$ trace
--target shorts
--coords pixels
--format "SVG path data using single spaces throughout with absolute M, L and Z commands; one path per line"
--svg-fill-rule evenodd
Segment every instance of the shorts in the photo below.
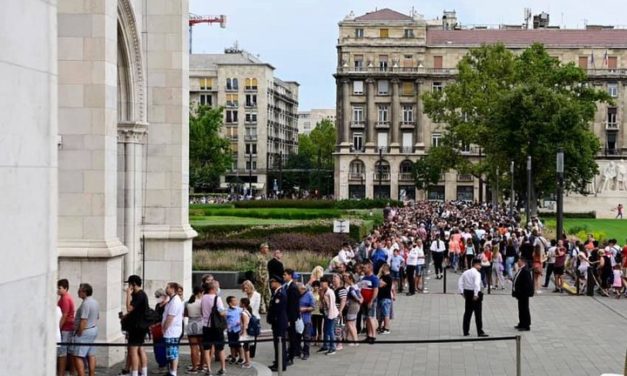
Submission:
M 179 340 L 181 340 L 178 337 L 174 338 L 164 338 L 166 359 L 169 361 L 177 360 L 179 357 Z
M 92 346 L 81 346 L 78 344 L 85 343 L 89 344 L 94 343 L 97 337 L 98 331 L 97 327 L 92 327 L 83 331 L 81 336 L 74 335 L 73 340 L 74 345 L 73 345 L 70 351 L 71 354 L 76 357 L 84 358 L 88 356 L 95 356 L 95 348 Z
M 562 266 L 560 267 L 554 267 L 553 272 L 556 275 L 563 275 L 564 273 L 564 267 Z
M 127 341 L 129 346 L 139 346 L 143 345 L 147 334 L 147 330 L 141 329 L 136 329 L 138 328 L 128 331 L 127 335 Z
M 227 336 L 228 340 L 229 348 L 234 349 L 239 349 L 241 348 L 241 344 L 239 343 L 240 331 L 234 332 L 227 331 Z
M 422 264 L 418 265 L 416 265 L 415 274 L 415 276 L 422 276 L 424 272 L 424 265 Z
M 379 319 L 389 318 L 391 313 L 391 309 L 392 301 L 391 299 L 382 299 L 377 302 L 377 315 Z
M 67 356 L 70 349 L 70 345 L 61 345 L 57 347 L 57 357 L 65 357 Z M 61 331 L 61 342 L 66 343 L 72 342 L 73 332 L 74 331 Z
M 394 280 L 399 280 L 400 278 L 400 271 L 390 271 L 391 275 L 391 278 Z
M 211 327 L 203 327 L 202 346 L 204 350 L 209 350 L 213 345 L 217 352 L 224 350 L 224 336 L 222 331 Z
M 377 304 L 377 299 L 373 299 L 371 306 L 367 304 L 363 304 L 362 307 L 362 315 L 364 315 L 367 317 L 372 318 L 376 318 Z

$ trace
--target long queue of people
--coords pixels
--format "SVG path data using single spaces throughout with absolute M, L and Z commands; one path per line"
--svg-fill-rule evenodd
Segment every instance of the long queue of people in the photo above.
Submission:
M 577 275 L 584 291 L 593 278 L 602 294 L 612 289 L 617 298 L 624 294 L 627 281 L 627 245 L 621 249 L 614 238 L 602 243 L 590 237 L 584 242 L 564 238 L 549 241 L 543 235 L 543 223 L 536 217 L 526 226 L 519 226 L 519 218 L 509 216 L 505 210 L 490 206 L 457 202 L 440 203 L 418 202 L 406 207 L 384 210 L 385 222 L 357 245 L 345 243 L 325 268 L 320 266 L 315 267 L 306 283 L 291 269 L 282 267 L 281 252 L 275 251 L 264 272 L 270 278 L 256 288 L 252 280 L 242 284 L 243 297 L 221 296 L 219 282 L 210 275 L 205 275 L 200 286 L 195 287 L 189 299 L 184 300 L 182 287 L 173 282 L 155 293 L 157 304 L 154 310 L 150 308 L 139 276 L 129 276 L 125 313 L 120 313 L 122 328 L 128 340 L 128 357 L 122 375 L 147 376 L 147 356 L 142 346 L 148 334 L 152 335 L 159 368 L 157 372 L 173 375 L 178 373 L 179 341 L 185 333 L 190 341 L 191 364 L 185 372 L 191 374 L 212 374 L 212 359 L 219 363 L 217 375 L 226 374 L 227 365 L 249 368 L 256 351 L 256 339 L 260 332 L 260 311 L 266 311 L 274 340 L 275 359 L 271 370 L 285 369 L 298 360 L 305 361 L 311 356 L 311 347 L 317 347 L 316 353 L 332 356 L 343 347 L 375 342 L 377 337 L 391 332 L 396 297 L 405 291 L 408 296 L 426 292 L 425 278 L 442 279 L 445 267 L 456 273 L 476 267 L 480 274 L 482 288 L 505 289 L 514 277 L 515 271 L 523 265 L 532 271 L 535 291 L 540 294 L 553 277 L 554 292 L 563 293 L 565 272 Z M 73 369 L 82 376 L 87 368 L 92 376 L 95 365 L 94 348 L 79 343 L 91 343 L 97 336 L 98 303 L 91 297 L 91 286 L 84 284 L 78 290 L 83 303 L 75 315 L 66 280 L 60 280 L 59 287 L 60 326 L 63 342 L 76 342 L 76 347 L 59 347 L 59 375 L 64 375 L 66 354 L 71 354 Z M 283 364 L 279 364 L 279 353 L 282 349 Z M 261 254 L 267 254 L 267 245 L 263 245 Z M 224 348 L 227 343 L 230 353 L 226 356 Z M 184 316 L 189 319 L 183 329 Z M 433 274 L 427 277 L 432 264 Z

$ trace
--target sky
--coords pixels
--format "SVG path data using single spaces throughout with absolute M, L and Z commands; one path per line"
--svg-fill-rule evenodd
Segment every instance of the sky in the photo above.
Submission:
M 483 25 L 522 24 L 524 8 L 531 8 L 533 15 L 545 11 L 551 15 L 551 25 L 559 25 L 571 28 L 582 28 L 584 24 L 627 25 L 627 1 L 623 0 L 427 0 L 419 1 L 385 0 L 231 0 L 224 1 L 205 0 L 190 0 L 190 12 L 199 15 L 227 15 L 227 26 L 223 29 L 216 25 L 201 24 L 194 27 L 193 36 L 193 53 L 220 53 L 237 42 L 239 47 L 259 57 L 276 68 L 275 75 L 284 80 L 300 82 L 299 110 L 304 111 L 314 108 L 335 108 L 335 81 L 332 75 L 336 69 L 337 55 L 338 22 L 352 11 L 358 16 L 377 9 L 390 8 L 407 15 L 413 8 L 427 19 L 441 17 L 443 10 L 456 10 L 458 21 L 465 25 L 478 24 Z

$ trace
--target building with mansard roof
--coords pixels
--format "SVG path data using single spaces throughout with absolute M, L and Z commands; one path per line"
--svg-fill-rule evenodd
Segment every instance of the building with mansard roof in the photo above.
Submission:
M 548 26 L 548 14 L 544 24 L 530 25 L 504 25 L 494 28 L 482 26 L 466 27 L 461 24 L 455 12 L 446 11 L 438 20 L 427 20 L 415 12 L 407 15 L 388 9 L 382 9 L 356 17 L 352 13 L 339 23 L 337 70 L 335 76 L 337 84 L 337 119 L 338 139 L 335 169 L 335 193 L 338 198 L 380 197 L 443 200 L 486 200 L 490 195 L 490 188 L 472 176 L 459 174 L 452 170 L 443 175 L 441 181 L 424 192 L 415 189 L 411 172 L 412 164 L 441 141 L 443 126 L 430 120 L 423 112 L 420 96 L 426 91 L 441 90 L 457 76 L 456 65 L 469 49 L 487 43 L 500 43 L 517 52 L 536 42 L 544 43 L 550 54 L 565 63 L 573 62 L 587 71 L 591 83 L 607 90 L 616 101 L 616 106 L 600 105 L 592 127 L 603 145 L 597 160 L 601 170 L 614 159 L 618 175 L 623 167 L 621 160 L 627 153 L 627 140 L 624 136 L 626 100 L 625 83 L 627 79 L 627 30 L 603 26 L 590 26 L 585 29 L 565 30 Z M 608 199 L 601 204 L 609 210 L 621 188 L 627 189 L 616 177 L 605 192 L 599 192 L 602 174 L 591 184 L 590 192 Z M 472 145 L 466 145 L 462 153 L 472 160 L 481 158 L 480 149 Z

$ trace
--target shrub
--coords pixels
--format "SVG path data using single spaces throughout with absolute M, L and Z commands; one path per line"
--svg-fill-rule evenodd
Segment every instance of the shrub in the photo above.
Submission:
M 590 212 L 568 213 L 564 213 L 564 218 L 585 218 L 589 219 L 590 218 L 594 219 L 596 218 L 596 214 L 595 210 Z M 538 213 L 538 216 L 542 218 L 555 218 L 557 213 L 553 212 L 540 212 L 542 213 Z
M 200 270 L 239 271 L 245 272 L 254 270 L 256 258 L 252 252 L 241 250 L 214 251 L 200 250 L 193 251 L 193 270 Z M 307 272 L 312 270 L 315 266 L 319 265 L 326 267 L 330 259 L 328 256 L 307 251 L 285 251 L 283 255 L 282 261 L 285 267 L 300 271 Z
M 592 233 L 595 239 L 600 243 L 605 240 L 606 240 L 607 236 L 606 232 L 600 231 L 585 231 L 583 230 L 576 233 L 577 238 L 578 238 L 582 241 L 588 240 L 587 239 L 587 235 L 591 233 Z
M 364 199 L 356 200 L 348 199 L 346 200 L 342 200 L 336 201 L 335 207 L 339 209 L 368 209 L 383 208 L 387 206 L 388 204 L 393 207 L 402 207 L 403 205 L 402 201 L 393 200 L 389 199 Z
M 590 229 L 588 225 L 576 225 L 569 228 L 568 227 L 567 233 L 571 235 L 575 235 L 581 232 L 590 233 Z
M 245 209 L 239 208 L 216 208 L 204 207 L 204 216 L 227 216 L 253 218 L 272 219 L 286 219 L 299 220 L 324 219 L 340 217 L 342 213 L 337 209 L 313 209 L 303 210 L 292 208 L 249 208 Z
M 319 209 L 330 209 L 335 207 L 335 201 L 329 200 L 296 200 L 285 199 L 281 200 L 259 200 L 237 201 L 232 204 L 236 208 L 296 208 Z
M 343 242 L 351 240 L 346 234 L 325 233 L 325 234 L 312 235 L 296 233 L 275 233 L 265 237 L 244 239 L 239 237 L 235 238 L 205 239 L 196 239 L 193 243 L 194 249 L 217 250 L 237 249 L 242 250 L 253 251 L 257 250 L 260 244 L 264 242 L 268 243 L 272 249 L 277 249 L 293 251 L 299 251 L 306 250 L 319 253 L 328 254 L 332 254 L 338 251 L 341 247 Z

